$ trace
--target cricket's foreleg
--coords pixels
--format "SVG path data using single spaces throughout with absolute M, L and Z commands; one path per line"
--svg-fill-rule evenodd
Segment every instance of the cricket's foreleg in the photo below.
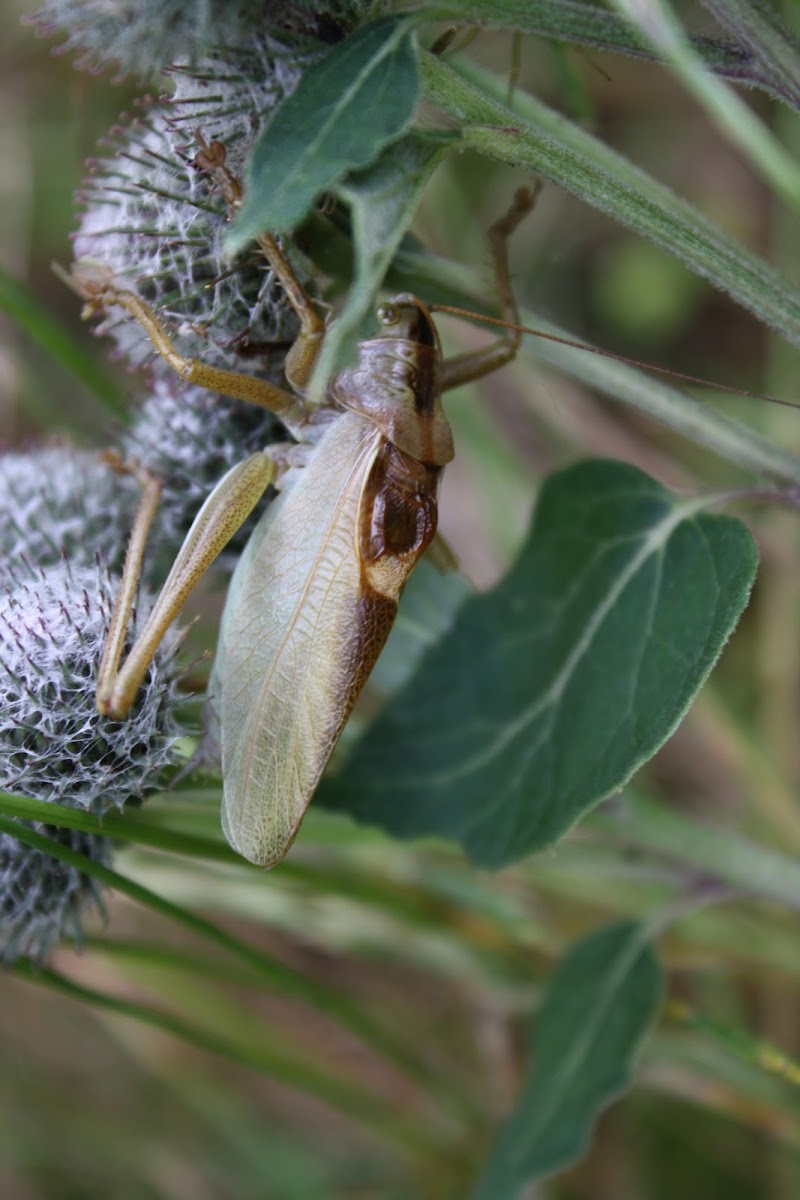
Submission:
M 315 308 L 311 299 L 298 279 L 285 253 L 271 234 L 262 232 L 254 239 L 284 291 L 300 322 L 300 332 L 287 356 L 284 369 L 287 379 L 300 395 L 304 394 L 310 380 L 325 330 L 325 322 Z M 201 148 L 193 161 L 198 168 L 208 172 L 215 180 L 233 218 L 242 206 L 244 196 L 241 183 L 226 165 L 226 149 L 219 141 L 206 142 L 199 130 L 196 137 Z
M 211 366 L 179 354 L 164 326 L 151 306 L 135 293 L 116 284 L 112 272 L 100 264 L 84 259 L 74 263 L 72 271 L 73 285 L 86 302 L 83 316 L 91 316 L 113 305 L 121 306 L 141 324 L 157 352 L 185 382 L 264 408 L 278 415 L 291 431 L 301 428 L 305 420 L 303 404 L 290 393 L 258 377 Z
M 158 503 L 159 485 L 154 476 L 133 464 L 115 463 L 117 469 L 130 471 L 142 485 L 142 496 L 124 566 L 123 575 L 98 673 L 96 706 L 99 712 L 114 719 L 123 719 L 132 706 L 148 668 L 167 630 L 180 611 L 191 590 L 247 518 L 266 489 L 279 473 L 277 447 L 270 446 L 271 457 L 259 452 L 231 469 L 206 500 L 190 529 L 159 595 L 124 663 L 119 666 L 141 570 L 146 539 Z
M 502 319 L 518 325 L 518 313 L 510 276 L 507 244 L 509 238 L 521 221 L 533 208 L 540 187 L 534 190 L 522 189 L 518 191 L 508 212 L 490 227 L 489 238 L 496 279 L 496 284 Z M 521 333 L 510 328 L 503 336 L 483 349 L 455 356 L 442 364 L 440 379 L 443 391 L 477 379 L 504 365 L 514 358 L 519 348 Z
M 300 321 L 301 327 L 299 334 L 288 352 L 284 364 L 286 378 L 299 395 L 305 395 L 325 333 L 325 322 L 313 306 L 310 298 L 297 278 L 285 254 L 274 238 L 268 234 L 261 234 L 256 238 L 256 242 L 270 265 Z

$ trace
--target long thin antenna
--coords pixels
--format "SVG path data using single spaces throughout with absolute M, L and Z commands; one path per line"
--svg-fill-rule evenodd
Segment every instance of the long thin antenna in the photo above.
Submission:
M 428 306 L 431 312 L 442 312 L 507 328 L 630 365 L 646 371 L 672 377 L 683 381 L 750 398 L 766 401 L 794 409 L 800 409 L 800 402 L 781 398 L 773 395 L 736 387 L 632 358 L 565 337 L 549 333 L 539 329 L 528 327 L 453 306 L 438 303 Z

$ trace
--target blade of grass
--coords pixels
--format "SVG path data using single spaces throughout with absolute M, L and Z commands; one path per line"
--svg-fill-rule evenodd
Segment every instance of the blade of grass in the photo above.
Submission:
M 603 808 L 590 817 L 591 826 L 607 832 L 627 844 L 693 867 L 704 875 L 721 881 L 745 892 L 784 904 L 795 909 L 800 908 L 800 864 L 786 855 L 720 828 L 702 824 L 640 795 L 628 793 L 622 804 Z
M 84 810 L 0 791 L 0 813 L 22 820 L 31 820 L 102 835 L 116 841 L 138 843 L 169 852 L 196 857 L 234 863 L 243 861 L 221 840 L 183 833 L 144 818 L 126 813 L 111 812 L 100 818 Z
M 728 29 L 764 73 L 765 78 L 772 81 L 771 90 L 796 108 L 800 108 L 800 45 L 772 7 L 761 0 L 700 0 L 722 26 Z
M 611 0 L 614 5 L 651 43 L 656 51 L 669 65 L 686 88 L 704 108 L 713 122 L 744 155 L 752 165 L 783 200 L 794 207 L 800 207 L 800 170 L 768 128 L 756 116 L 743 100 L 706 68 L 668 4 L 660 0 Z
M 271 959 L 207 920 L 192 913 L 122 875 L 70 849 L 7 817 L 0 816 L 0 831 L 90 876 L 99 883 L 111 888 L 212 943 L 247 964 L 269 983 L 308 1001 L 327 1013 L 404 1072 L 437 1093 L 442 1090 L 436 1074 L 409 1051 L 407 1045 L 374 1021 L 371 1016 L 345 998 L 321 991 L 302 975 Z M 439 1098 L 444 1102 L 454 1099 L 448 1094 Z
M 386 1108 L 373 1093 L 365 1091 L 340 1078 L 270 1047 L 249 1042 L 244 1046 L 225 1040 L 182 1019 L 145 1004 L 106 993 L 75 982 L 57 971 L 20 960 L 10 969 L 18 978 L 47 987 L 71 998 L 138 1021 L 179 1038 L 189 1044 L 259 1072 L 328 1103 L 334 1110 L 344 1112 L 387 1141 L 415 1154 L 427 1155 L 442 1147 L 430 1137 L 430 1129 L 400 1118 Z
M 114 416 L 122 418 L 126 415 L 127 407 L 117 386 L 105 370 L 65 328 L 51 316 L 33 294 L 0 266 L 0 307 L 36 344 L 40 346 L 59 364 L 82 383 Z
M 778 1047 L 742 1028 L 730 1026 L 713 1020 L 681 1001 L 673 1000 L 666 1005 L 665 1017 L 671 1025 L 696 1031 L 717 1043 L 726 1051 L 739 1058 L 749 1066 L 776 1078 L 787 1081 L 796 1089 L 800 1088 L 800 1061 L 788 1055 Z
M 800 483 L 800 458 L 781 448 L 746 424 L 627 364 L 576 350 L 551 342 L 537 339 L 526 339 L 525 350 L 616 400 L 642 413 L 745 470 L 791 484 Z M 559 335 L 558 328 L 531 310 L 521 310 L 522 322 Z
M 800 344 L 800 295 L 768 263 L 746 250 L 689 204 L 606 145 L 529 95 L 517 95 L 513 111 L 497 98 L 504 94 L 505 84 L 485 70 L 459 61 L 459 73 L 429 54 L 422 55 L 422 81 L 426 98 L 463 125 L 462 145 L 509 164 L 529 167 L 668 251 L 796 344 Z
M 433 6 L 432 15 L 440 19 L 481 21 L 493 27 L 505 28 L 559 41 L 649 60 L 657 59 L 650 42 L 616 14 L 590 4 L 567 0 L 462 0 L 457 4 Z M 731 42 L 700 36 L 690 38 L 691 44 L 708 68 L 724 78 L 763 89 L 776 97 L 793 104 L 793 98 L 776 85 L 775 74 L 761 57 L 752 53 L 749 43 L 739 44 L 739 29 L 734 27 L 732 31 L 736 41 Z

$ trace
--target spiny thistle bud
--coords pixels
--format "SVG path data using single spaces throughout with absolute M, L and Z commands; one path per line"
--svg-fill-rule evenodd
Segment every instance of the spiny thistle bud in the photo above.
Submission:
M 64 559 L 90 568 L 98 555 L 113 572 L 121 570 L 129 530 L 138 499 L 138 489 L 132 478 L 114 473 L 96 453 L 60 445 L 0 455 L 0 584 L 11 567 L 19 571 L 19 564 L 24 560 L 43 568 L 55 565 Z
M 123 438 L 124 456 L 136 459 L 162 480 L 162 493 L 153 539 L 157 544 L 157 568 L 163 572 L 169 566 L 206 497 L 232 466 L 271 443 L 286 439 L 286 431 L 275 416 L 257 406 L 215 395 L 203 389 L 182 383 L 174 377 L 155 381 L 150 392 Z M 226 558 L 241 551 L 263 507 L 263 502 L 229 544 Z
M 168 633 L 127 721 L 112 722 L 95 711 L 96 672 L 107 629 L 115 589 L 105 569 L 62 564 L 45 570 L 25 569 L 18 580 L 9 572 L 0 599 L 0 789 L 101 814 L 140 799 L 156 786 L 162 770 L 174 762 L 177 727 L 173 713 L 177 703 L 174 657 L 180 636 Z M 89 876 L 5 834 L 0 839 L 0 951 L 7 958 L 26 952 L 41 956 L 61 934 L 78 935 L 82 909 L 98 898 Z M 55 828 L 38 822 L 27 826 L 104 864 L 110 860 L 110 845 L 104 837 Z
M 23 955 L 40 961 L 60 939 L 68 938 L 80 943 L 82 936 L 82 917 L 91 906 L 101 910 L 100 892 L 91 876 L 4 833 L 0 835 L 0 958 L 7 963 Z M 105 866 L 111 862 L 112 850 L 110 841 L 102 836 L 38 823 L 24 822 L 34 831 Z
M 112 132 L 112 154 L 94 164 L 93 173 L 79 198 L 85 208 L 81 225 L 74 238 L 75 259 L 102 261 L 119 286 L 135 292 L 149 303 L 166 325 L 180 353 L 213 365 L 255 372 L 265 369 L 260 350 L 268 352 L 275 343 L 289 345 L 297 334 L 297 321 L 282 289 L 258 252 L 249 248 L 230 261 L 222 248 L 229 222 L 226 204 L 211 178 L 191 164 L 200 146 L 192 141 L 197 125 L 175 126 L 175 112 L 167 105 L 155 105 L 142 117 Z M 95 331 L 113 338 L 118 354 L 134 367 L 148 363 L 154 375 L 166 378 L 172 369 L 157 356 L 144 329 L 122 309 L 111 306 Z M 283 355 L 274 355 L 274 378 L 280 375 Z
M 105 568 L 72 567 L 65 562 L 48 570 L 28 572 L 0 594 L 0 788 L 41 800 L 54 801 L 100 814 L 140 798 L 155 787 L 161 771 L 173 761 L 177 729 L 173 713 L 177 703 L 175 655 L 180 636 L 172 631 L 166 637 L 127 720 L 116 722 L 101 716 L 95 709 L 95 690 L 98 665 L 108 628 L 115 588 Z
M 252 245 L 230 259 L 223 247 L 231 215 L 230 198 L 199 150 L 218 143 L 224 148 L 226 169 L 241 184 L 249 149 L 279 104 L 293 91 L 305 66 L 320 56 L 322 43 L 308 38 L 291 48 L 274 36 L 274 26 L 266 21 L 267 33 L 256 25 L 240 28 L 235 43 L 214 45 L 193 65 L 186 62 L 169 68 L 175 91 L 171 97 L 152 102 L 137 119 L 126 118 L 106 139 L 107 154 L 90 164 L 90 174 L 77 198 L 84 212 L 73 241 L 78 268 L 84 261 L 101 263 L 118 287 L 134 292 L 156 310 L 181 355 L 238 371 L 267 373 L 278 382 L 285 352 L 298 332 L 297 318 L 262 254 Z M 170 369 L 155 353 L 146 333 L 136 320 L 112 303 L 96 330 L 113 338 L 118 354 L 134 367 L 148 363 L 156 376 L 165 377 Z M 338 21 L 360 9 L 361 5 L 329 5 Z M 296 251 L 288 251 L 301 280 L 307 272 Z
M 194 62 L 212 46 L 234 44 L 248 27 L 334 41 L 340 29 L 366 6 L 356 0 L 304 0 L 192 0 L 127 0 L 47 0 L 29 20 L 46 35 L 66 36 L 58 52 L 77 54 L 76 66 L 98 72 L 115 65 L 120 77 L 130 73 L 151 77 L 169 64 L 180 60 Z

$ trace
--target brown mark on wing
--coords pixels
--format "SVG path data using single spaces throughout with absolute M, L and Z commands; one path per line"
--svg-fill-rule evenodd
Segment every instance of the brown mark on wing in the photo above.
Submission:
M 395 619 L 399 597 L 407 578 L 435 535 L 437 524 L 437 497 L 440 468 L 424 465 L 386 441 L 377 457 L 364 489 L 357 533 L 357 549 L 361 566 L 361 589 L 354 616 L 354 634 L 347 659 L 342 665 L 342 692 L 349 696 L 338 735 L 382 651 Z

